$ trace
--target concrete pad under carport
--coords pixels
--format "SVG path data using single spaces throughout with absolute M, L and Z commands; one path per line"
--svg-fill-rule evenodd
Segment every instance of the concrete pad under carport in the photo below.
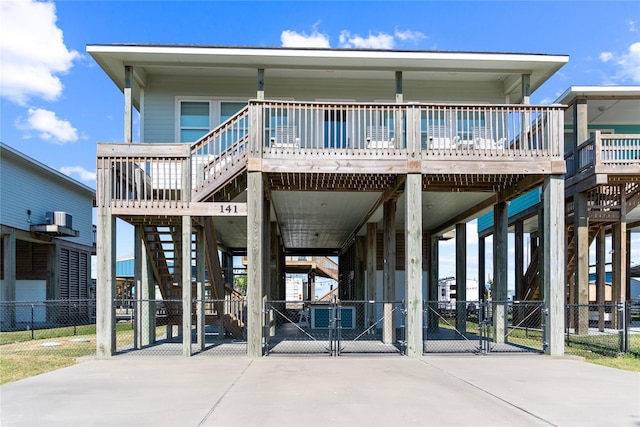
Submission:
M 117 357 L 106 360 L 92 359 L 74 366 L 2 386 L 0 390 L 2 398 L 1 422 L 3 426 L 123 425 L 152 426 L 307 426 L 502 425 L 637 425 L 639 420 L 640 378 L 638 374 L 588 364 L 579 360 L 544 356 L 470 356 L 386 357 L 270 357 L 251 359 L 242 357 L 186 358 Z

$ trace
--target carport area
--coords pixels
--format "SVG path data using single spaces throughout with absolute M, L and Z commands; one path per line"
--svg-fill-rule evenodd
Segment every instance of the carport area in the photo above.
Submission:
M 638 374 L 589 364 L 578 359 L 520 355 L 492 356 L 463 355 L 455 357 L 432 356 L 416 358 L 394 357 L 361 357 L 339 358 L 324 357 L 230 358 L 130 358 L 90 359 L 74 366 L 2 386 L 1 426 L 57 426 L 80 425 L 104 426 L 125 425 L 148 426 L 359 426 L 488 425 L 631 426 L 640 423 L 640 384 Z

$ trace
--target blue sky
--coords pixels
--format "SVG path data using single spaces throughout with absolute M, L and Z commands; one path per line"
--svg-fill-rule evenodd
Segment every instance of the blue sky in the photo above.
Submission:
M 532 103 L 550 103 L 571 85 L 640 84 L 640 2 L 517 1 L 473 2 L 452 1 L 372 2 L 313 2 L 309 1 L 261 2 L 80 1 L 36 2 L 31 0 L 0 0 L 0 109 L 1 113 L 0 138 L 4 143 L 94 188 L 96 142 L 119 142 L 123 140 L 123 96 L 86 52 L 86 44 L 121 43 L 197 44 L 249 46 L 318 46 L 566 54 L 571 60 L 532 96 Z

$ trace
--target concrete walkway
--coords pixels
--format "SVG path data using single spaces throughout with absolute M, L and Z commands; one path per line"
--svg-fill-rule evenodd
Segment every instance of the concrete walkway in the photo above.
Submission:
M 220 357 L 167 358 L 119 357 L 105 360 L 89 359 L 74 366 L 5 385 L 0 388 L 2 426 L 300 426 L 510 426 L 533 425 L 584 426 L 640 426 L 640 374 L 592 365 L 577 359 L 519 355 L 515 356 L 431 356 L 414 359 L 399 356 L 381 357 L 267 357 L 259 359 Z

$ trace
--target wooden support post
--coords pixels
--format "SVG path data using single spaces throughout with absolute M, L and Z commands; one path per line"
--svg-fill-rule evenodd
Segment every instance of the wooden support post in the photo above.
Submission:
M 439 275 L 439 238 L 435 235 L 430 235 L 429 244 L 429 277 L 428 286 L 429 292 L 428 299 L 429 303 L 427 321 L 427 333 L 437 331 L 439 327 L 439 319 L 437 314 L 439 297 L 438 293 Z
M 623 303 L 627 300 L 626 291 L 626 276 L 628 272 L 627 258 L 626 249 L 627 251 L 626 236 L 626 221 L 621 219 L 621 221 L 612 225 L 612 247 L 613 251 L 612 262 L 612 302 L 618 304 Z M 616 309 L 612 314 L 612 328 L 616 329 L 621 329 L 624 325 L 623 320 Z
M 603 226 L 599 231 L 596 237 L 596 294 L 595 296 L 599 314 L 598 319 L 598 328 L 600 332 L 604 332 L 605 326 L 605 315 L 606 311 L 604 306 L 606 297 L 606 271 L 605 267 L 606 263 L 606 231 Z
M 409 357 L 417 357 L 423 354 L 423 344 L 422 331 L 423 327 L 422 294 L 422 180 L 421 174 L 408 174 L 405 183 L 405 263 L 406 285 L 405 293 L 406 297 L 406 327 L 407 347 L 406 352 Z
M 115 266 L 116 262 L 116 219 L 111 213 L 109 202 L 110 193 L 109 170 L 104 169 L 98 169 L 97 178 L 98 204 L 97 213 L 97 245 L 96 249 L 97 269 L 96 310 L 96 353 L 98 357 L 111 357 L 115 352 L 116 347 L 115 322 L 115 307 L 114 302 L 116 286 Z
M 141 326 L 141 343 L 143 347 L 151 344 L 156 341 L 156 287 L 150 258 L 146 248 L 143 248 L 140 261 L 141 265 L 141 287 L 142 291 L 141 296 L 143 303 L 140 315 L 143 322 Z
M 355 240 L 355 258 L 354 281 L 354 298 L 361 301 L 365 299 L 365 277 L 366 263 L 365 240 L 365 236 L 357 236 Z
M 578 98 L 574 101 L 573 110 L 573 118 L 574 134 L 576 139 L 575 143 L 576 155 L 577 153 L 577 147 L 589 138 L 588 121 L 588 109 L 587 100 L 583 98 Z M 577 162 L 577 157 L 573 160 Z
M 564 355 L 564 294 L 565 268 L 566 262 L 564 220 L 565 216 L 564 175 L 552 175 L 545 178 L 543 186 L 543 211 L 544 221 L 542 245 L 543 271 L 542 276 L 545 300 L 545 306 L 548 314 L 545 324 L 545 337 L 547 344 L 545 348 L 545 353 L 551 355 Z
M 222 252 L 221 255 L 222 270 L 223 278 L 224 283 L 232 288 L 234 285 L 234 281 L 233 260 L 233 256 L 227 252 Z
M 392 313 L 392 306 L 390 302 L 395 300 L 395 284 L 396 262 L 396 229 L 395 225 L 396 211 L 396 200 L 392 199 L 385 202 L 383 206 L 384 262 L 383 279 L 384 320 L 383 335 L 383 342 L 389 344 L 395 342 L 395 328 Z
M 396 103 L 403 103 L 403 75 L 402 71 L 396 71 L 395 76 L 395 89 Z
M 515 264 L 514 268 L 515 278 L 515 300 L 523 300 L 527 296 L 525 287 L 531 284 L 524 284 L 524 225 L 522 220 L 515 221 L 515 234 L 514 238 L 515 250 Z
M 492 299 L 494 303 L 493 311 L 496 343 L 504 343 L 507 331 L 507 299 L 508 265 L 508 208 L 506 202 L 500 202 L 494 206 L 494 227 L 493 250 L 493 265 L 494 281 L 492 287 Z
M 138 225 L 134 225 L 134 280 L 135 292 L 133 296 L 134 300 L 134 317 L 135 321 L 134 325 L 134 343 L 133 345 L 135 349 L 142 349 L 142 338 L 143 320 L 141 315 L 143 303 L 142 298 L 142 254 L 147 251 L 144 246 L 144 226 Z
M 467 296 L 466 291 L 467 275 L 466 260 L 467 262 L 466 243 L 466 223 L 458 223 L 455 228 L 456 234 L 456 258 L 455 262 L 456 266 L 456 329 L 459 333 L 464 334 L 466 333 L 466 322 L 467 318 L 466 307 Z
M 265 97 L 264 90 L 264 74 L 265 70 L 261 68 L 262 69 L 258 69 L 257 82 L 257 91 L 256 98 L 259 100 L 264 100 L 264 95 Z
M 247 270 L 247 349 L 249 357 L 262 357 L 262 339 L 263 309 L 262 305 L 263 289 L 263 250 L 262 246 L 264 241 L 264 186 L 261 172 L 248 172 L 247 183 L 247 208 L 248 212 L 247 219 L 247 257 L 248 261 Z
M 205 348 L 205 342 L 206 336 L 205 332 L 206 324 L 205 299 L 205 254 L 206 250 L 205 235 L 205 228 L 199 225 L 196 229 L 196 300 L 197 321 L 196 325 L 197 333 L 197 347 L 199 351 L 203 351 Z M 224 307 L 222 311 L 217 314 L 221 317 L 224 316 Z
M 478 283 L 479 288 L 477 297 L 479 301 L 486 301 L 486 266 L 485 262 L 486 256 L 486 241 L 485 237 L 480 237 L 478 243 L 478 264 L 479 268 L 478 275 L 479 278 Z
M 262 298 L 270 299 L 271 266 L 270 268 L 271 260 L 271 223 L 270 219 L 271 203 L 265 196 L 263 199 L 263 213 L 264 211 L 262 228 L 263 232 L 262 250 L 263 276 L 263 293 Z
M 270 222 L 269 226 L 270 228 L 270 243 L 270 255 L 269 274 L 267 283 L 269 284 L 269 290 L 267 293 L 268 300 L 278 300 L 280 281 L 280 277 L 279 258 L 282 252 L 280 240 L 278 233 L 278 222 Z
M 522 84 L 521 88 L 522 94 L 522 104 L 528 105 L 530 104 L 530 100 L 531 90 L 530 83 L 531 75 L 529 74 L 522 74 L 521 79 Z
M 588 216 L 587 197 L 585 193 L 579 193 L 574 196 L 574 223 L 575 245 L 574 251 L 575 255 L 575 278 L 574 282 L 575 290 L 575 300 L 571 302 L 578 305 L 574 311 L 575 319 L 575 334 L 582 335 L 588 334 L 589 320 L 588 318 L 589 312 L 588 308 L 589 298 L 588 292 L 589 288 L 589 229 Z
M 124 143 L 132 143 L 133 104 L 132 85 L 133 87 L 133 67 L 128 65 L 125 68 L 125 75 L 123 93 L 124 91 Z
M 365 299 L 369 301 L 376 301 L 376 273 L 377 251 L 377 241 L 376 237 L 377 233 L 377 228 L 376 223 L 367 223 L 366 242 L 366 282 Z M 376 322 L 375 315 L 375 305 L 366 304 L 367 311 L 366 316 L 367 322 L 365 326 L 367 328 L 371 327 Z
M 181 262 L 182 310 L 182 329 L 183 351 L 183 356 L 188 357 L 192 356 L 192 283 L 191 279 L 192 275 L 191 263 L 192 257 L 192 217 L 186 215 L 182 217 Z

